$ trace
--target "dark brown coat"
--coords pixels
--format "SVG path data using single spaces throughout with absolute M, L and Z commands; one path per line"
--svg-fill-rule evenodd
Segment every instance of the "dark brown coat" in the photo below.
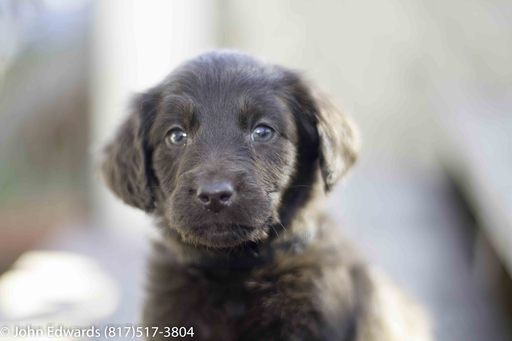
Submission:
M 357 157 L 357 136 L 352 123 L 340 110 L 309 86 L 298 73 L 235 52 L 213 52 L 198 57 L 182 65 L 160 84 L 136 98 L 132 113 L 106 149 L 103 171 L 107 184 L 126 203 L 144 210 L 155 217 L 162 237 L 155 245 L 149 268 L 147 300 L 144 311 L 144 323 L 148 326 L 170 327 L 175 326 L 193 327 L 196 340 L 428 340 L 428 323 L 420 310 L 382 277 L 366 265 L 337 233 L 337 229 L 320 210 L 323 197 L 350 168 Z

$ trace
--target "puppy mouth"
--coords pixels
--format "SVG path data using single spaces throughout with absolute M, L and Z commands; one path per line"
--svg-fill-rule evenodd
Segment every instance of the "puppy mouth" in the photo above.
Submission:
M 201 225 L 193 227 L 184 232 L 181 233 L 184 241 L 190 244 L 212 248 L 231 248 L 242 245 L 247 242 L 256 242 L 268 238 L 268 232 L 266 227 L 255 227 L 246 225 L 230 224 L 210 224 L 208 225 Z

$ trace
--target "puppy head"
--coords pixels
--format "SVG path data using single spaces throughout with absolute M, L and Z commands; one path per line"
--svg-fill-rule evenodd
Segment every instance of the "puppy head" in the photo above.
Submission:
M 284 210 L 304 204 L 298 198 L 306 196 L 316 178 L 315 174 L 320 170 L 326 190 L 330 189 L 355 161 L 356 154 L 354 132 L 348 121 L 334 106 L 317 96 L 296 73 L 280 67 L 264 64 L 246 55 L 214 52 L 197 57 L 178 68 L 162 83 L 135 99 L 132 112 L 114 139 L 106 148 L 102 169 L 108 186 L 126 203 L 163 218 L 167 227 L 178 234 L 184 243 L 214 248 L 231 248 L 250 241 L 260 241 L 267 238 L 274 224 L 280 223 Z

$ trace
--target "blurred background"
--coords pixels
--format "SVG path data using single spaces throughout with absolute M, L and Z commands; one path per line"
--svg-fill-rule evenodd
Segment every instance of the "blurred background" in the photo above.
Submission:
M 360 127 L 363 143 L 359 164 L 329 199 L 329 208 L 347 236 L 378 266 L 431 311 L 437 340 L 512 340 L 512 51 L 512 2 L 505 0 L 431 0 L 347 1 L 267 0 L 106 0 L 0 0 L 0 323 L 89 325 L 138 323 L 143 290 L 145 257 L 153 230 L 148 217 L 120 203 L 103 187 L 94 164 L 101 146 L 112 134 L 126 113 L 127 101 L 133 94 L 157 83 L 179 63 L 197 54 L 217 47 L 238 49 L 299 70 L 341 102 Z

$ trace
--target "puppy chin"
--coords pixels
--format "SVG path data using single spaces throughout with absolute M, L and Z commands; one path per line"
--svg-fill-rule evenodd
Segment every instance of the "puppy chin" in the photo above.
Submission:
M 196 246 L 200 246 L 208 248 L 224 249 L 229 248 L 234 248 L 242 245 L 248 242 L 256 242 L 264 240 L 268 238 L 268 227 L 264 226 L 256 227 L 244 225 L 226 224 L 210 224 L 208 225 L 201 225 L 185 229 L 176 228 L 181 237 L 183 242 Z
M 195 219 L 182 219 L 186 216 L 169 209 L 164 216 L 164 220 L 166 227 L 176 232 L 179 236 L 180 241 L 191 246 L 221 249 L 238 247 L 248 242 L 258 242 L 266 240 L 272 230 L 271 226 L 278 221 L 277 212 L 268 212 L 264 215 L 252 216 L 251 219 L 233 219 L 222 215 L 211 217 L 188 216 Z

